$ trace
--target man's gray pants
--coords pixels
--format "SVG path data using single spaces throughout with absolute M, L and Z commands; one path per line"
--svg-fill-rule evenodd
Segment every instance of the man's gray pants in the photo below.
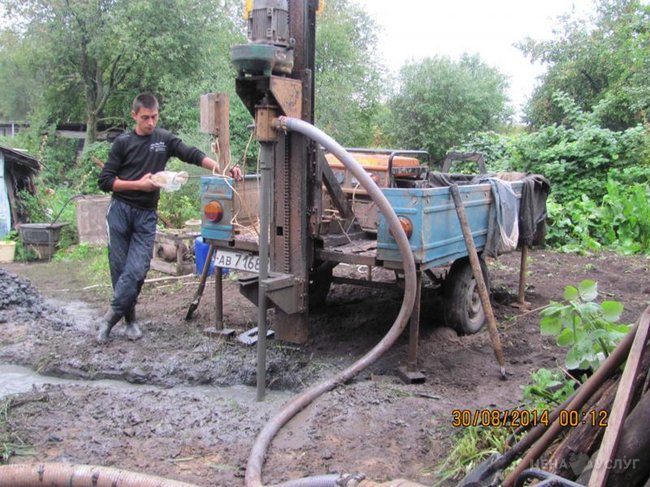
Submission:
M 113 197 L 107 213 L 109 264 L 113 289 L 113 297 L 110 305 L 115 313 L 123 316 L 133 310 L 150 265 L 154 244 L 157 220 L 157 214 L 155 210 L 146 210 L 133 207 Z

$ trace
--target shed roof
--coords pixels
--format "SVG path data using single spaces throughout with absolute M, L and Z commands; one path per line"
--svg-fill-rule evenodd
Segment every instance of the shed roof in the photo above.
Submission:
M 5 164 L 15 165 L 34 174 L 38 173 L 40 171 L 41 167 L 39 160 L 22 151 L 4 146 L 0 146 L 0 152 L 2 152 L 5 160 Z

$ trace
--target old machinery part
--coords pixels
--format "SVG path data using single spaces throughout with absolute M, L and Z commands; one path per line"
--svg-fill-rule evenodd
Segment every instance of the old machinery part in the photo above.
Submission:
M 290 42 L 288 0 L 254 0 L 248 19 L 248 39 L 254 43 L 263 43 L 286 47 L 290 46 Z
M 414 258 L 407 238 L 396 214 L 380 189 L 362 167 L 333 139 L 307 122 L 295 118 L 282 117 L 278 118 L 278 129 L 298 132 L 315 141 L 334 154 L 358 180 L 384 215 L 401 251 L 405 278 L 405 290 L 402 305 L 393 325 L 381 341 L 354 364 L 330 378 L 311 387 L 291 400 L 267 423 L 258 436 L 252 448 L 246 469 L 245 482 L 246 487 L 262 487 L 261 473 L 266 451 L 276 433 L 294 416 L 319 396 L 340 384 L 344 384 L 361 371 L 377 360 L 382 354 L 392 346 L 402 333 L 408 323 L 415 304 L 417 280 Z M 308 479 L 302 479 L 306 482 L 300 485 L 320 485 L 310 483 Z
M 233 46 L 231 50 L 231 59 L 240 74 L 255 75 L 261 75 L 269 77 L 273 74 L 290 75 L 294 66 L 293 41 L 290 36 L 288 4 L 288 0 L 253 0 L 252 7 L 248 16 L 248 36 L 250 43 L 246 44 Z
M 240 74 L 257 75 L 261 75 L 269 77 L 273 74 L 289 75 L 292 71 L 294 63 L 293 51 L 281 47 L 265 44 L 243 44 L 231 47 L 231 60 Z

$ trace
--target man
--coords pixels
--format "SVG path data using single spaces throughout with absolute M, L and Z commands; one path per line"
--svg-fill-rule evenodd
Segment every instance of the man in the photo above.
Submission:
M 112 192 L 112 198 L 106 217 L 108 233 L 109 264 L 113 289 L 113 295 L 109 310 L 100 321 L 97 339 L 98 343 L 106 343 L 113 327 L 124 317 L 127 337 L 133 341 L 143 336 L 135 318 L 135 304 L 150 266 L 153 250 L 157 219 L 156 211 L 160 194 L 160 186 L 152 179 L 152 175 L 164 169 L 169 158 L 176 157 L 185 162 L 201 166 L 214 172 L 219 172 L 219 164 L 196 148 L 187 146 L 178 137 L 163 129 L 156 128 L 159 116 L 158 100 L 152 94 L 142 93 L 133 100 L 131 115 L 135 122 L 134 129 L 119 136 L 114 142 L 107 161 L 98 178 L 99 187 L 106 192 Z M 236 167 L 229 171 L 234 178 L 241 179 L 241 171 Z

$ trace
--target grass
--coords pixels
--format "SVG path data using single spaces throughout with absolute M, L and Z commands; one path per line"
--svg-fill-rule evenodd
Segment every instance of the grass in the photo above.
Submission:
M 15 435 L 10 432 L 7 425 L 9 413 L 12 405 L 12 398 L 10 397 L 0 402 L 0 463 L 7 463 L 12 456 L 21 455 L 26 455 L 30 454 L 31 448 L 27 445 Z
M 82 244 L 71 246 L 58 251 L 53 258 L 54 262 L 75 263 L 84 263 L 79 267 L 84 269 L 84 274 L 90 284 L 101 284 L 110 283 L 110 272 L 108 264 L 107 248 L 103 245 L 91 245 L 83 242 Z
M 505 451 L 508 438 L 512 435 L 514 429 L 503 427 L 480 427 L 470 426 L 461 430 L 456 436 L 453 449 L 436 472 L 440 476 L 436 486 L 450 479 L 459 480 L 463 478 L 473 470 L 482 462 L 495 454 L 501 454 Z

